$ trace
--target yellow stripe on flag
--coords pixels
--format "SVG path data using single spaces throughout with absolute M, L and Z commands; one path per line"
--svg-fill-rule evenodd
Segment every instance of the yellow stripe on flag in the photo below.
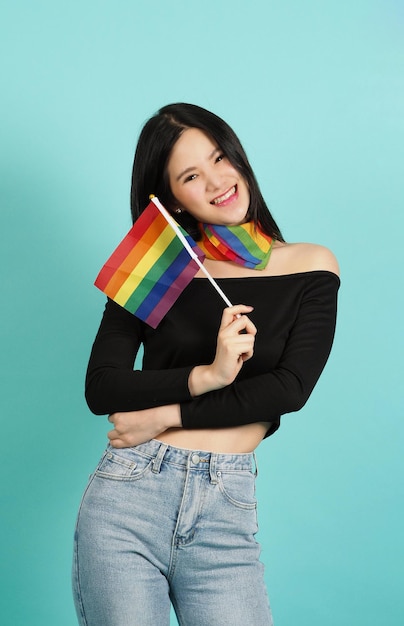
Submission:
M 130 274 L 116 294 L 114 298 L 115 301 L 123 307 L 148 272 L 159 259 L 176 235 L 168 223 L 167 225 L 156 240 L 154 244 L 132 269 Z

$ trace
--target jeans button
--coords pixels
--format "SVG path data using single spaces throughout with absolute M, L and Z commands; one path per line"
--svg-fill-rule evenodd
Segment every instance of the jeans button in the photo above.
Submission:
M 200 461 L 200 456 L 197 454 L 193 454 L 191 458 L 192 463 L 194 464 L 198 464 Z

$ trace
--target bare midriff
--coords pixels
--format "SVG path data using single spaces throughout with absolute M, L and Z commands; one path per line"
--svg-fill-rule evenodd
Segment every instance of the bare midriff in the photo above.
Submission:
M 182 429 L 169 429 L 157 437 L 157 440 L 172 446 L 186 449 L 219 453 L 233 453 L 238 454 L 251 452 L 255 450 L 264 437 L 269 427 L 269 423 L 265 422 L 259 422 L 236 427 L 219 429 L 188 430 Z

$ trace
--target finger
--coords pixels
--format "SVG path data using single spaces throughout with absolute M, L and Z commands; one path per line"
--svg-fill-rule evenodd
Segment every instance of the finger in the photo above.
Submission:
M 226 307 L 223 311 L 221 323 L 221 327 L 224 327 L 228 325 L 233 322 L 235 318 L 239 318 L 243 314 L 250 313 L 253 309 L 253 307 L 246 305 L 235 305 L 230 307 Z
M 257 332 L 257 329 L 253 322 L 245 315 L 242 315 L 240 319 L 236 321 L 242 324 L 242 330 L 243 330 L 247 333 L 255 336 Z
M 245 361 L 249 359 L 253 356 L 254 352 L 254 342 L 252 339 L 252 341 L 240 343 L 235 345 L 235 350 L 236 348 L 238 357 L 241 357 L 243 361 Z M 243 337 L 246 335 L 242 335 Z
M 253 335 L 245 334 L 234 334 L 223 338 L 221 342 L 222 351 L 221 352 L 222 355 L 227 355 L 226 358 L 234 359 L 238 360 L 242 356 L 244 361 L 252 357 L 254 352 L 255 337 Z
M 108 432 L 107 431 L 107 436 L 110 441 L 118 437 L 118 434 L 115 429 Z
M 248 360 L 253 357 L 254 352 L 252 349 L 242 353 L 240 356 L 240 357 L 242 360 L 244 362 Z
M 247 333 L 251 335 L 255 335 L 257 333 L 257 329 L 251 320 L 245 315 L 241 315 L 240 317 L 235 319 L 225 327 L 220 330 L 224 331 L 224 332 L 228 331 L 232 333 L 240 334 L 240 333 L 244 334 Z
M 117 439 L 120 439 L 125 436 L 124 434 L 119 432 L 115 429 L 113 429 L 107 433 L 107 436 L 110 441 Z
M 110 445 L 115 448 L 122 448 L 131 447 L 122 440 L 118 438 L 110 441 Z

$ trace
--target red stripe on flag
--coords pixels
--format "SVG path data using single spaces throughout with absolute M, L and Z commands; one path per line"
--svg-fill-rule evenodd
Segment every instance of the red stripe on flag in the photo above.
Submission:
M 96 279 L 95 286 L 105 293 L 111 297 L 115 295 L 125 281 L 128 273 L 131 273 L 138 262 L 147 251 L 154 244 L 156 240 L 167 225 L 166 221 L 154 203 L 150 202 L 120 244 L 106 262 Z M 140 244 L 141 247 L 137 250 L 135 255 L 131 255 L 135 246 Z M 125 263 L 128 258 L 128 267 Z

